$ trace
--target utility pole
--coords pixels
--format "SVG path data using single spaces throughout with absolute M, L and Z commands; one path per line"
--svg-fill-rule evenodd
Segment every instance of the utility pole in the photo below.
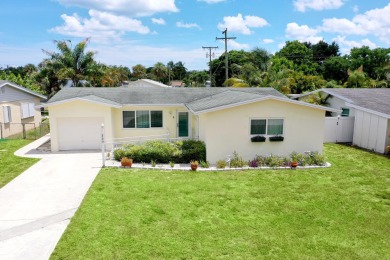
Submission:
M 216 49 L 219 47 L 204 47 L 202 46 L 203 49 L 208 49 L 209 51 L 209 55 L 208 53 L 209 59 L 209 66 L 210 82 L 210 88 L 212 85 L 212 72 L 211 63 L 212 53 L 212 49 Z
M 236 39 L 236 37 L 227 37 L 227 28 L 221 33 L 225 35 L 223 38 L 220 38 L 216 37 L 216 40 L 224 40 L 225 42 L 225 75 L 227 81 L 228 79 L 228 59 L 227 44 L 227 40 L 232 39 Z

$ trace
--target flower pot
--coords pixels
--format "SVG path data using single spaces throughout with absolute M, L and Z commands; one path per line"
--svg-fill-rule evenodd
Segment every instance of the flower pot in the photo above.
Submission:
M 298 167 L 298 162 L 292 162 L 290 163 L 291 169 L 296 169 L 297 165 Z
M 121 159 L 121 166 L 124 167 L 131 167 L 133 162 L 133 160 L 131 159 L 129 159 L 125 157 Z
M 191 164 L 191 169 L 192 171 L 196 171 L 198 166 L 199 165 L 193 164 Z

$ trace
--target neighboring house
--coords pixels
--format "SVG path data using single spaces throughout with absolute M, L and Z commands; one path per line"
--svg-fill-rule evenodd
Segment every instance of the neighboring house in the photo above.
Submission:
M 0 137 L 5 138 L 9 136 L 17 134 L 23 131 L 23 127 L 28 130 L 38 126 L 41 121 L 41 115 L 39 106 L 42 100 L 46 99 L 46 97 L 23 87 L 8 81 L 0 80 Z
M 267 155 L 271 154 L 287 155 L 292 152 L 317 151 L 322 152 L 325 115 L 327 108 L 288 99 L 280 93 L 271 88 L 181 88 L 135 87 L 101 88 L 64 88 L 47 102 L 50 115 L 51 143 L 52 151 L 88 149 L 101 149 L 101 132 L 103 123 L 105 139 L 109 143 L 123 141 L 127 138 L 146 136 L 154 137 L 167 135 L 171 138 L 192 138 L 201 140 L 205 142 L 207 151 L 207 160 L 213 163 L 230 155 L 235 151 L 246 160 L 252 159 L 257 155 Z M 284 136 L 284 141 L 278 142 L 251 143 L 251 137 L 256 135 L 272 136 L 277 135 Z
M 173 86 L 169 86 L 164 84 L 163 83 L 148 79 L 140 79 L 136 81 L 133 81 L 129 82 L 128 86 L 131 87 L 159 87 L 170 88 Z
M 169 85 L 173 87 L 184 87 L 185 85 L 183 81 L 179 80 L 172 80 Z
M 380 88 L 376 89 L 370 88 L 339 88 L 335 89 L 321 89 L 295 97 L 295 98 L 304 101 L 308 95 L 318 92 L 320 92 L 323 97 L 330 96 L 327 100 L 327 106 L 336 109 L 341 109 L 342 111 L 341 117 L 350 117 L 353 121 L 353 128 L 350 129 L 353 144 L 379 153 L 384 153 L 386 146 L 390 145 L 390 88 Z M 333 112 L 331 116 L 335 116 Z

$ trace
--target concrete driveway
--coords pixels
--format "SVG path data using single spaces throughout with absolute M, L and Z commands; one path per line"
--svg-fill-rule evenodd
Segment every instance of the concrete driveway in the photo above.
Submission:
M 46 136 L 19 150 L 15 154 L 20 156 L 42 158 L 39 162 L 28 169 L 0 190 L 0 259 L 48 259 L 75 212 L 78 208 L 101 167 L 101 152 L 80 152 L 58 153 L 42 152 L 34 150 L 50 138 Z

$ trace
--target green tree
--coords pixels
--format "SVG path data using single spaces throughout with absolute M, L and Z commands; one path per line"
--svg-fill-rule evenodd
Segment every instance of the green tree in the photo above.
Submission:
M 95 72 L 90 68 L 94 63 L 94 57 L 95 53 L 91 51 L 86 52 L 86 48 L 89 42 L 89 37 L 74 46 L 74 49 L 72 46 L 71 41 L 55 41 L 57 48 L 60 52 L 54 52 L 43 50 L 49 57 L 49 61 L 53 64 L 56 69 L 55 73 L 59 80 L 63 81 L 70 80 L 72 81 L 73 86 L 81 86 L 80 82 L 83 80 L 87 80 L 90 75 Z
M 159 81 L 166 83 L 167 79 L 168 73 L 167 67 L 162 63 L 161 62 L 157 62 L 152 69 L 152 73 L 156 78 Z
M 146 69 L 143 65 L 139 64 L 138 64 L 132 67 L 132 76 L 137 79 L 141 79 L 146 77 L 147 73 Z

